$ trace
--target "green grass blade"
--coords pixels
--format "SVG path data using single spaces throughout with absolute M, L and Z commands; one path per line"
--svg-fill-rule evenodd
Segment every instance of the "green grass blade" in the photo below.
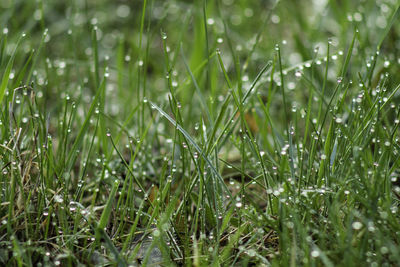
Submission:
M 6 66 L 6 68 L 3 74 L 3 76 L 0 85 L 0 103 L 2 103 L 7 87 L 9 83 L 9 79 L 11 71 L 13 67 L 15 57 L 17 53 L 17 50 L 21 41 L 25 36 L 25 34 L 23 34 L 19 39 L 9 60 Z
M 193 146 L 195 149 L 199 154 L 207 163 L 213 172 L 219 180 L 219 181 L 225 190 L 227 194 L 231 196 L 231 194 L 229 190 L 226 186 L 223 179 L 212 163 L 204 152 L 197 144 L 189 134 L 186 130 L 185 130 L 173 119 L 164 111 L 162 109 L 152 102 L 150 102 L 153 108 L 154 108 L 163 116 L 173 125 L 178 129 Z
M 103 91 L 105 90 L 105 78 L 104 78 L 98 89 L 87 114 L 86 116 L 83 124 L 73 144 L 66 161 L 66 171 L 72 170 L 71 169 L 77 156 L 79 150 L 82 145 L 84 138 L 87 133 L 88 129 L 90 125 L 90 120 L 93 114 L 99 103 L 99 101 Z

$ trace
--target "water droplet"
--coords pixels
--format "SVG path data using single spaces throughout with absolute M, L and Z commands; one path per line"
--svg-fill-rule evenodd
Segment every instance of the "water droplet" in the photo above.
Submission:
M 356 221 L 352 223 L 352 228 L 355 230 L 360 230 L 362 227 L 363 226 L 361 222 L 357 221 Z
M 339 124 L 342 123 L 342 118 L 338 117 L 335 119 L 335 122 Z
M 55 195 L 54 200 L 56 201 L 54 202 L 61 203 L 63 202 L 63 198 L 59 195 Z
M 275 190 L 271 193 L 275 196 L 279 196 L 280 194 L 279 190 Z
M 153 233 L 154 238 L 155 237 L 159 237 L 160 235 L 160 231 L 157 229 L 155 229 Z
M 247 252 L 247 253 L 250 257 L 254 257 L 256 254 L 255 250 L 251 249 L 250 248 Z
M 129 16 L 130 12 L 131 11 L 129 6 L 127 5 L 122 4 L 117 7 L 116 13 L 118 17 L 125 18 Z
M 316 258 L 320 256 L 320 252 L 317 250 L 312 250 L 311 255 L 313 258 Z
M 271 16 L 271 20 L 274 24 L 278 24 L 280 21 L 280 17 L 278 15 L 274 14 Z

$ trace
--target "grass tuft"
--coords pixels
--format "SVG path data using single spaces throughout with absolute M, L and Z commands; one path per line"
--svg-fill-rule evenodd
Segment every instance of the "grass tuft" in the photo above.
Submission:
M 149 266 L 249 266 L 396 266 L 400 260 L 400 201 L 400 110 L 399 3 L 391 0 L 367 1 L 291 1 L 158 1 L 60 1 L 0 1 L 0 20 L 4 26 L 0 35 L 0 249 L 0 266 L 86 265 Z

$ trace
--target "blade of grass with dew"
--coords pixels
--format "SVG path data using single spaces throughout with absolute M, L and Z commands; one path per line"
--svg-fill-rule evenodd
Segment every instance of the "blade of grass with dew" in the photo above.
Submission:
M 22 85 L 21 82 L 26 73 L 28 67 L 30 62 L 31 62 L 32 58 L 34 54 L 34 50 L 32 50 L 29 55 L 24 65 L 21 69 L 16 78 L 15 79 L 14 84 L 17 85 Z
M 191 78 L 196 91 L 200 100 L 200 102 L 204 111 L 206 112 L 207 118 L 210 124 L 212 125 L 213 123 L 209 110 L 206 103 L 204 95 L 203 95 L 199 86 L 194 75 L 193 75 L 192 71 L 191 71 L 183 52 L 182 45 L 180 50 L 182 59 L 186 69 L 189 74 Z
M 207 0 L 203 0 L 202 12 L 203 16 L 204 37 L 205 49 L 205 54 L 207 61 L 207 69 L 205 73 L 206 77 L 204 78 L 206 79 L 205 83 L 205 87 L 211 89 L 211 83 L 210 79 L 211 71 L 211 66 L 209 58 L 210 51 L 209 44 L 209 34 L 207 24 Z M 210 123 L 212 123 L 212 120 L 209 112 L 208 109 L 205 109 L 210 120 Z M 193 76 L 192 74 L 190 75 Z
M 230 51 L 232 57 L 233 63 L 235 70 L 238 84 L 237 85 L 238 90 L 240 99 L 242 98 L 242 93 L 241 91 L 242 87 L 241 70 L 239 62 L 239 59 L 233 47 L 232 41 L 230 35 L 229 30 L 226 19 L 223 18 L 221 8 L 221 3 L 218 1 L 216 1 L 216 7 L 217 13 L 223 24 L 223 31 L 227 41 L 228 47 Z
M 150 101 L 150 104 L 162 115 L 184 135 L 187 139 L 193 146 L 200 155 L 207 163 L 213 172 L 219 180 L 219 181 L 230 197 L 232 195 L 231 194 L 229 190 L 226 186 L 223 180 L 223 179 L 219 173 L 215 168 L 212 163 L 205 154 L 204 152 L 197 144 L 189 134 L 186 130 L 185 130 L 173 119 L 170 116 L 154 103 Z
M 66 171 L 67 171 L 71 170 L 77 156 L 77 152 L 80 148 L 82 144 L 85 134 L 86 134 L 90 124 L 90 120 L 99 102 L 102 93 L 105 89 L 105 78 L 103 78 L 103 80 L 98 89 L 87 114 L 85 118 L 85 120 L 77 136 L 67 157 L 66 164 Z
M 400 6 L 400 2 L 398 2 L 395 7 L 391 10 L 393 11 L 390 17 L 389 21 L 386 25 L 377 44 L 377 51 L 379 51 L 380 50 L 383 43 L 394 23 L 398 18 L 397 14 L 399 11 Z
M 353 34 L 353 37 L 347 52 L 346 56 L 341 72 L 340 77 L 345 77 L 346 72 L 347 72 L 351 57 L 353 53 L 353 50 L 356 38 L 358 34 L 358 30 L 356 28 Z
M 122 162 L 136 182 L 139 188 L 145 193 L 144 188 L 140 182 L 137 178 L 133 171 L 128 164 L 121 153 L 117 148 L 113 140 L 112 136 L 109 136 L 109 138 L 114 149 Z M 150 123 L 143 134 L 141 138 L 141 143 L 140 141 L 139 146 L 143 143 L 143 140 L 147 133 L 147 131 L 152 123 Z M 136 153 L 138 153 L 140 149 L 136 149 L 135 153 L 131 161 L 134 162 L 135 159 L 137 154 Z M 124 181 L 127 182 L 127 181 L 128 180 Z M 151 203 L 150 201 L 149 203 Z
M 95 25 L 92 30 L 92 46 L 93 50 L 94 78 L 94 82 L 95 88 L 101 87 L 100 82 L 100 67 L 99 63 L 98 40 L 98 29 Z M 108 157 L 107 140 L 106 134 L 107 129 L 106 128 L 104 116 L 100 116 L 99 121 L 99 128 L 98 126 L 99 135 L 98 137 L 101 142 L 102 148 L 103 153 Z M 104 85 L 104 90 L 100 90 L 99 100 L 98 104 L 99 104 L 98 108 L 103 114 L 105 110 L 106 90 L 105 89 L 106 85 Z M 105 72 L 102 83 L 106 84 L 106 78 L 109 74 Z
M 119 180 L 114 180 L 111 191 L 108 197 L 108 199 L 102 213 L 99 221 L 96 225 L 96 243 L 100 242 L 100 237 L 105 235 L 101 232 L 101 230 L 105 231 L 104 230 L 108 223 L 112 210 L 113 202 L 114 204 L 116 194 L 119 187 Z M 92 246 L 96 248 L 96 245 Z
M 210 54 L 209 58 L 204 60 L 198 65 L 196 67 L 192 72 L 192 73 L 194 76 L 195 77 L 200 74 L 204 67 L 205 68 L 207 65 L 207 61 L 212 59 L 216 56 L 216 52 L 214 52 Z M 185 86 L 189 85 L 192 80 L 190 74 L 187 74 L 187 78 L 183 79 L 182 85 L 186 85 Z M 177 88 L 175 92 L 178 94 L 179 93 L 183 90 L 184 90 L 184 87 L 180 86 L 182 87 Z M 176 50 L 179 52 L 180 48 L 179 50 Z M 173 65 L 172 63 L 171 65 Z
M 97 39 L 98 37 L 97 26 L 94 26 L 91 33 L 92 45 L 93 50 L 94 70 L 94 82 L 95 88 L 98 88 L 100 84 L 100 77 L 99 66 L 98 47 L 98 43 Z
M 206 151 L 206 155 L 208 155 L 211 151 L 211 145 L 213 141 L 219 126 L 221 123 L 224 115 L 228 107 L 231 94 L 228 94 L 225 99 L 221 107 L 217 118 L 213 126 L 212 131 L 210 135 Z M 218 60 L 220 64 L 220 66 L 224 74 L 225 80 L 228 85 L 229 90 L 231 90 L 231 83 L 226 71 L 225 67 L 224 67 L 220 53 L 221 52 L 217 52 Z
M 44 45 L 46 36 L 48 35 L 48 31 L 46 29 L 43 33 L 38 49 L 35 51 L 35 55 L 32 61 L 31 67 L 25 81 L 27 82 L 25 83 L 29 83 L 31 80 L 32 75 L 35 69 L 38 60 L 42 49 Z
M 287 135 L 289 138 L 290 133 L 289 132 L 289 123 L 287 111 L 286 96 L 284 82 L 283 68 L 282 63 L 281 54 L 281 50 L 279 46 L 279 45 L 275 47 L 275 50 L 277 50 L 278 60 L 279 64 L 280 78 L 281 85 L 280 85 L 282 97 L 283 104 L 282 102 L 283 107 L 285 122 Z
M 263 74 L 267 72 L 271 65 L 271 62 L 268 62 L 257 75 L 252 84 L 242 99 L 241 102 L 244 103 L 250 95 L 253 90 L 257 84 Z M 212 151 L 216 146 L 216 145 L 221 143 L 222 138 L 225 134 L 230 126 L 238 111 L 238 108 L 236 108 L 234 112 L 232 114 L 225 126 L 222 132 L 213 144 L 211 148 L 206 151 Z
M 87 172 L 87 170 L 89 163 L 90 156 L 93 148 L 96 135 L 93 135 L 91 140 L 89 146 L 85 162 L 83 167 L 82 170 L 79 181 L 84 181 L 84 178 Z M 79 202 L 82 200 L 83 194 L 83 184 L 82 186 L 78 186 L 78 187 L 75 194 L 75 201 Z M 96 121 L 94 132 L 97 132 L 97 129 L 99 125 L 99 116 Z
M 142 121 L 142 115 L 144 111 L 144 104 L 142 100 L 144 99 L 143 90 L 145 89 L 141 90 L 142 74 L 142 67 L 138 65 L 137 72 L 137 84 L 136 93 L 137 91 L 136 97 L 138 102 L 137 102 L 139 106 L 139 111 L 137 115 L 137 121 L 139 126 L 139 131 L 144 128 L 144 121 Z M 143 1 L 140 23 L 139 38 L 138 48 L 139 54 L 139 61 L 144 62 L 142 61 L 144 60 L 142 56 L 144 53 L 146 57 L 148 55 L 142 51 L 144 29 L 146 16 L 147 0 Z M 141 96 L 141 92 L 142 90 L 142 94 Z
M 10 74 L 12 70 L 14 62 L 15 57 L 20 43 L 25 36 L 25 34 L 23 34 L 18 40 L 13 51 L 4 71 L 2 79 L 0 85 L 0 103 L 2 103 L 4 97 L 10 78 Z

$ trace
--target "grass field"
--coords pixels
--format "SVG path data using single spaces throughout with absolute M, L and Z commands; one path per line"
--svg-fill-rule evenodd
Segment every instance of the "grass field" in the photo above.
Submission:
M 75 266 L 79 265 L 158 266 L 397 266 L 400 262 L 400 131 L 400 14 L 398 0 L 356 1 L 313 0 L 295 1 L 284 0 L 118 1 L 94 0 L 46 1 L 2 0 L 0 4 L 0 152 L 0 265 L 19 266 Z

